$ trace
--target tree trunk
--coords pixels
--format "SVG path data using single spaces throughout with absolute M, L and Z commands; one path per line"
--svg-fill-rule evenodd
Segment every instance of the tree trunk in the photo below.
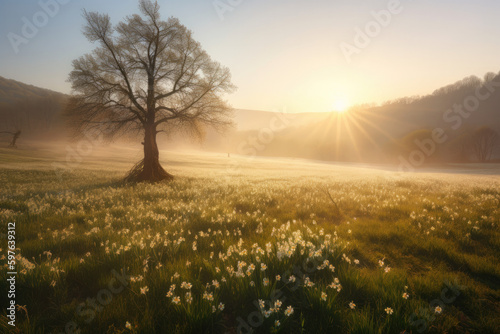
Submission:
M 150 181 L 154 182 L 159 181 L 166 179 L 170 179 L 174 178 L 161 167 L 159 160 L 159 152 L 156 139 L 157 132 L 155 127 L 148 127 L 145 129 L 144 148 L 144 165 L 143 170 L 145 181 Z
M 145 126 L 145 134 L 143 143 L 144 149 L 144 159 L 135 166 L 127 176 L 126 181 L 139 182 L 158 182 L 164 180 L 172 180 L 174 177 L 163 169 L 159 161 L 159 152 L 156 139 L 157 132 L 155 126 Z

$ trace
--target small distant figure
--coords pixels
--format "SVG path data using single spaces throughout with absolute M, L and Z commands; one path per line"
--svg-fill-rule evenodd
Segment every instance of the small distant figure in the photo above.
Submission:
M 230 158 L 230 153 L 228 153 L 228 158 Z

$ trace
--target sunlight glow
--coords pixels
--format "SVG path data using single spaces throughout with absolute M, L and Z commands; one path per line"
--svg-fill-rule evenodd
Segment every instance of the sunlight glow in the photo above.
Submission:
M 348 100 L 344 98 L 336 98 L 332 105 L 333 111 L 332 109 L 333 112 L 342 113 L 346 112 L 349 109 L 350 105 Z

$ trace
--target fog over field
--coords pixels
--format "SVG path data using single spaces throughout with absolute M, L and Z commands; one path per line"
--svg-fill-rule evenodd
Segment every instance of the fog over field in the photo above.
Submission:
M 465 309 L 472 318 L 468 326 L 494 331 L 497 319 L 494 299 L 500 275 L 497 256 L 500 248 L 498 230 L 500 187 L 498 167 L 478 165 L 478 174 L 461 170 L 428 170 L 417 173 L 400 172 L 383 166 L 313 162 L 302 159 L 232 156 L 216 153 L 161 151 L 161 161 L 176 177 L 173 182 L 157 184 L 124 184 L 120 181 L 138 155 L 136 148 L 115 145 L 97 149 L 80 161 L 69 164 L 60 147 L 47 145 L 38 149 L 0 150 L 2 218 L 17 223 L 19 276 L 16 284 L 20 298 L 31 307 L 30 324 L 22 312 L 20 328 L 72 326 L 85 332 L 107 332 L 111 324 L 152 333 L 157 325 L 167 332 L 222 332 L 227 326 L 243 334 L 253 329 L 267 332 L 279 325 L 289 328 L 363 332 L 373 329 L 391 333 L 400 328 L 434 329 L 439 332 L 452 328 Z M 125 267 L 125 291 L 110 294 L 106 284 L 120 277 L 116 271 Z M 299 323 L 293 316 L 297 311 L 314 322 Z M 252 301 L 262 305 L 262 320 L 253 313 L 256 309 Z M 427 317 L 423 310 L 438 312 L 437 316 Z M 43 308 L 47 300 L 53 300 L 54 306 Z M 388 314 L 392 315 L 373 318 L 373 313 Z M 101 302 L 92 305 L 92 296 Z
M 500 84 L 499 1 L 393 0 L 354 1 L 256 0 L 252 1 L 94 0 L 27 0 L 0 2 L 0 333 L 59 334 L 198 334 L 301 333 L 416 334 L 423 333 L 500 334 Z
M 231 124 L 222 132 L 200 124 L 199 133 L 193 134 L 187 129 L 171 127 L 157 137 L 161 147 L 176 150 L 183 149 L 236 154 L 240 155 L 290 157 L 329 161 L 393 164 L 404 170 L 414 170 L 438 164 L 498 162 L 500 158 L 500 119 L 499 115 L 500 95 L 500 76 L 489 72 L 484 79 L 470 77 L 421 97 L 402 98 L 379 105 L 362 105 L 351 108 L 348 113 L 328 112 L 315 112 L 291 113 L 286 110 L 260 111 L 235 109 L 231 111 Z M 91 146 L 97 147 L 107 143 L 105 130 L 80 139 L 72 133 L 71 122 L 63 113 L 68 96 L 2 78 L 0 96 L 0 116 L 2 120 L 2 137 L 7 145 L 15 132 L 22 129 L 19 145 L 29 147 L 29 143 L 52 142 L 62 142 L 75 145 L 78 141 L 89 141 Z M 478 104 L 478 108 L 468 113 L 464 105 L 459 110 L 455 101 L 459 101 L 461 105 L 474 100 L 477 91 L 489 92 L 493 91 L 487 100 Z M 140 132 L 131 131 L 114 140 L 133 145 L 140 143 Z

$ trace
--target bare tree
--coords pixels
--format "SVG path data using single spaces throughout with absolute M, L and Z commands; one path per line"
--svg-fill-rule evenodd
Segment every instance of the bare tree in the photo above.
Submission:
M 0 132 L 0 134 L 7 134 L 11 136 L 12 136 L 12 138 L 8 147 L 13 148 L 17 148 L 17 141 L 21 134 L 21 130 L 18 130 L 14 132 L 4 131 Z
M 473 152 L 477 159 L 481 162 L 485 162 L 490 160 L 495 150 L 500 144 L 498 133 L 494 130 L 485 126 L 478 129 L 473 133 L 471 143 L 471 148 Z
M 112 137 L 132 131 L 138 131 L 143 134 L 144 159 L 135 166 L 126 178 L 131 181 L 157 181 L 174 178 L 161 167 L 159 160 L 159 152 L 156 139 L 159 132 L 183 129 L 190 129 L 197 133 L 204 126 L 211 126 L 220 129 L 232 124 L 229 118 L 231 109 L 222 98 L 222 94 L 232 92 L 235 88 L 231 82 L 230 71 L 211 59 L 198 42 L 193 39 L 192 33 L 175 18 L 169 18 L 166 22 L 160 19 L 159 4 L 144 0 L 139 5 L 142 15 L 131 15 L 113 28 L 108 15 L 83 11 L 87 23 L 84 29 L 84 34 L 90 42 L 98 42 L 99 46 L 91 54 L 87 54 L 73 61 L 73 70 L 70 74 L 69 79 L 75 92 L 68 106 L 68 111 L 81 132 L 96 128 Z
M 13 134 L 12 140 L 11 141 L 9 145 L 9 147 L 16 148 L 17 148 L 17 147 L 16 143 L 21 134 L 21 131 L 19 130 L 14 133 Z
M 22 132 L 21 129 L 24 124 L 23 122 L 25 117 L 25 113 L 21 111 L 16 114 L 11 114 L 7 113 L 7 115 L 3 115 L 1 122 L 2 126 L 1 128 L 0 135 L 6 135 L 11 137 L 10 142 L 8 146 L 10 148 L 17 148 L 17 142 Z

